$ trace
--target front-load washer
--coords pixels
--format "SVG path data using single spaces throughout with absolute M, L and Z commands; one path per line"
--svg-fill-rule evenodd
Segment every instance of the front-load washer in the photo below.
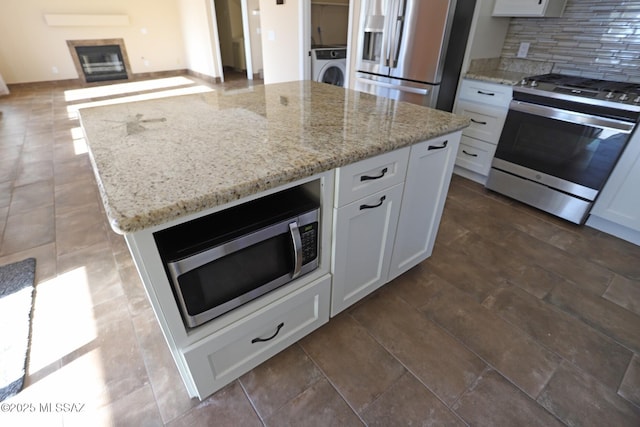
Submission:
M 311 64 L 313 81 L 321 82 L 343 87 L 345 82 L 346 72 L 346 48 L 334 48 L 328 47 L 326 48 L 318 48 L 312 49 L 312 62 Z

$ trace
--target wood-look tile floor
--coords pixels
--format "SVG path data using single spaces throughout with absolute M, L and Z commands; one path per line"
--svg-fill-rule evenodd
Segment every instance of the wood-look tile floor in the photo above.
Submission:
M 125 84 L 117 94 L 66 87 L 17 88 L 0 102 L 0 265 L 31 256 L 37 258 L 37 286 L 26 388 L 7 402 L 24 405 L 26 413 L 0 411 L 0 425 L 236 426 L 475 425 L 510 426 L 533 425 L 640 426 L 640 248 L 585 227 L 577 227 L 487 191 L 479 185 L 454 175 L 433 257 L 339 315 L 329 323 L 202 402 L 188 397 L 155 319 L 122 237 L 111 232 L 102 208 L 76 115 L 78 105 L 188 90 L 202 83 L 165 79 L 166 87 L 129 88 Z M 81 412 L 56 412 L 56 404 L 83 404 Z M 227 89 L 245 87 L 246 81 L 226 82 Z

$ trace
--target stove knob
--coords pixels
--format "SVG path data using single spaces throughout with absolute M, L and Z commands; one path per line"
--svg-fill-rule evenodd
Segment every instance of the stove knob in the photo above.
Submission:
M 630 97 L 626 94 L 622 94 L 619 98 L 620 101 L 627 101 L 629 98 Z
M 613 96 L 615 96 L 613 92 L 609 92 L 605 97 L 608 99 L 611 99 L 615 97 Z
M 526 79 L 522 79 L 520 83 L 521 86 L 526 86 L 528 82 Z
M 536 87 L 538 86 L 538 82 L 534 80 L 532 82 L 531 80 L 530 86 L 532 87 Z
M 638 96 L 632 101 L 635 103 L 640 103 L 640 96 Z

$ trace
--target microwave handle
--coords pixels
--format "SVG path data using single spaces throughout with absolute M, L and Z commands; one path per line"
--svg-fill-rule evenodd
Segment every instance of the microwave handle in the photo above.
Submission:
M 297 221 L 290 223 L 289 226 L 290 234 L 292 239 L 294 250 L 294 270 L 291 278 L 293 279 L 299 276 L 301 271 L 303 259 L 302 254 L 302 245 L 300 233 Z

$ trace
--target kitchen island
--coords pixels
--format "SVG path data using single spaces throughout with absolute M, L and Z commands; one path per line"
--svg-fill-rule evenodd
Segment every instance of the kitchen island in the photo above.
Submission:
M 100 192 L 112 229 L 125 236 L 150 301 L 190 396 L 203 398 L 328 321 L 334 315 L 430 255 L 436 235 L 462 129 L 469 125 L 468 118 L 320 83 L 306 81 L 260 86 L 239 91 L 215 92 L 84 109 L 79 112 Z M 266 294 L 197 327 L 186 326 L 153 234 L 298 186 L 316 197 L 320 207 L 318 268 Z M 361 179 L 381 172 L 382 179 Z M 353 230 L 371 230 L 366 237 Z M 254 339 L 273 335 L 274 339 Z

